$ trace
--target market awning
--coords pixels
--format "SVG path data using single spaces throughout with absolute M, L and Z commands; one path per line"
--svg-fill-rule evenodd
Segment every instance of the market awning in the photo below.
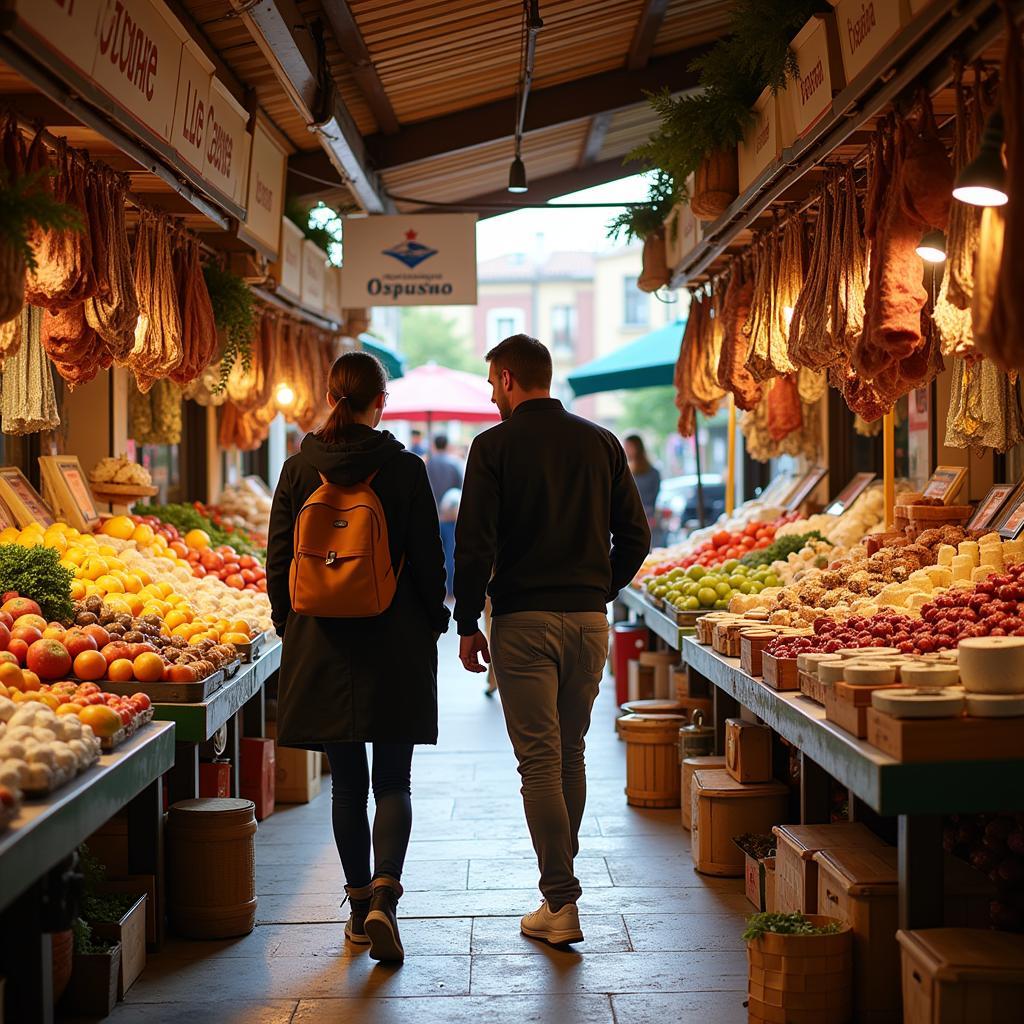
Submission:
M 678 320 L 673 323 L 654 331 L 615 351 L 580 367 L 569 374 L 568 381 L 576 397 L 607 391 L 655 386 L 671 385 L 686 321 Z
M 371 336 L 364 333 L 359 336 L 359 343 L 361 349 L 373 355 L 381 361 L 387 371 L 390 380 L 395 380 L 404 377 L 404 360 L 401 355 L 386 347 Z
M 499 420 L 499 413 L 490 400 L 490 387 L 482 377 L 430 363 L 413 369 L 399 382 L 389 388 L 389 396 L 384 415 L 385 419 L 412 421 L 455 420 L 465 422 L 493 422 Z

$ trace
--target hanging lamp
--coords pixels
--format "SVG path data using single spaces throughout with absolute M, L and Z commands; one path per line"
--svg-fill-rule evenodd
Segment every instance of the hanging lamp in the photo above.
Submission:
M 978 154 L 961 172 L 958 177 L 952 193 L 955 198 L 967 204 L 984 207 L 1005 205 L 1008 201 L 1005 170 L 1001 152 L 1004 135 L 1004 123 L 1001 110 L 997 109 L 990 116 L 986 124 Z

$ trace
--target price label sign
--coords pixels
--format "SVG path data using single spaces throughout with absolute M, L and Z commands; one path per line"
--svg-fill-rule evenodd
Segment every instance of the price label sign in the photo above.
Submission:
M 802 477 L 787 499 L 786 504 L 787 511 L 794 511 L 799 508 L 826 475 L 828 471 L 825 466 L 816 465 Z
M 978 531 L 986 529 L 992 526 L 1015 488 L 1014 484 L 998 484 L 993 486 L 979 505 L 968 523 L 966 528 L 970 531 Z
M 90 531 L 100 521 L 92 495 L 77 457 L 72 455 L 41 456 L 39 460 L 41 473 L 53 497 L 56 506 L 71 525 L 82 531 Z
M 792 478 L 788 476 L 783 476 L 775 479 L 761 494 L 758 499 L 762 504 L 771 505 L 781 501 L 790 492 L 792 485 Z
M 0 467 L 0 497 L 13 514 L 17 525 L 23 528 L 36 521 L 43 526 L 50 526 L 55 522 L 55 518 L 42 498 L 17 466 Z
M 876 474 L 872 472 L 863 472 L 855 475 L 843 489 L 824 510 L 827 514 L 840 515 L 848 509 L 871 483 L 875 478 Z
M 966 474 L 966 468 L 954 466 L 940 466 L 935 469 L 923 492 L 924 497 L 939 500 L 948 505 L 952 503 L 960 489 Z
M 1021 487 L 1009 498 L 1004 506 L 1004 517 L 998 529 L 1000 536 L 1005 539 L 1017 539 L 1024 528 L 1024 487 Z

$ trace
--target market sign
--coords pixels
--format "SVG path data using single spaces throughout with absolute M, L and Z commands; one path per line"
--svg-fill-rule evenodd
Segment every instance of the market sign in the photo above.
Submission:
M 324 310 L 327 257 L 323 249 L 307 238 L 302 244 L 302 269 L 301 302 L 304 307 L 314 312 L 322 314 Z
M 281 224 L 284 207 L 284 197 L 287 166 L 287 151 L 283 143 L 272 132 L 261 116 L 257 116 L 253 126 L 251 157 L 249 161 L 248 188 L 246 206 L 246 219 L 239 227 L 239 237 L 255 245 L 272 259 L 277 259 L 281 246 Z
M 477 300 L 476 253 L 476 214 L 428 214 L 400 216 L 345 217 L 343 231 L 344 265 L 341 304 L 344 308 L 396 305 L 412 306 L 431 305 L 474 305 Z
M 922 492 L 924 497 L 939 500 L 948 505 L 952 503 L 960 489 L 966 476 L 966 468 L 957 466 L 937 466 Z
M 204 143 L 203 176 L 229 198 L 248 210 L 252 209 L 252 197 L 246 198 L 247 177 L 250 171 L 250 137 L 247 131 L 248 115 L 216 77 L 211 79 Z M 273 203 L 264 198 L 261 209 Z
M 979 504 L 974 514 L 965 527 L 968 531 L 983 530 L 990 528 L 996 520 L 1003 507 L 1016 488 L 1014 484 L 995 484 Z
M 875 478 L 876 474 L 872 472 L 857 473 L 824 510 L 825 514 L 840 515 L 850 507 Z

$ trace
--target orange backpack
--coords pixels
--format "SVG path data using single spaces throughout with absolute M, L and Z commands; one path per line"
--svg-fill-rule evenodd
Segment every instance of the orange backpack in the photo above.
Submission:
M 296 516 L 294 531 L 294 555 L 290 570 L 291 608 L 301 615 L 336 618 L 365 618 L 379 615 L 392 604 L 398 582 L 390 557 L 388 528 L 380 500 L 370 485 L 376 474 L 372 473 L 365 481 L 346 487 L 331 483 L 321 474 L 322 485 L 313 492 Z

